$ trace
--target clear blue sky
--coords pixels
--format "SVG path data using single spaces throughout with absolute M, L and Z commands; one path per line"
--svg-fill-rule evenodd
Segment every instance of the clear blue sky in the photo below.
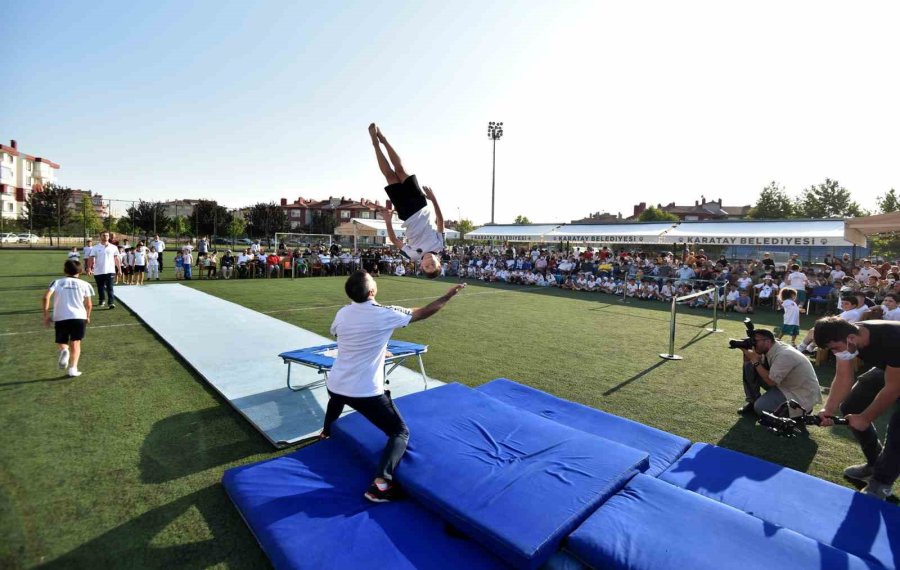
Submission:
M 287 197 L 385 197 L 365 126 L 377 121 L 423 183 L 433 186 L 447 218 L 465 217 L 482 224 L 490 218 L 491 147 L 485 131 L 488 120 L 504 120 L 505 136 L 497 145 L 497 222 L 508 222 L 521 213 L 536 221 L 565 221 L 603 210 L 629 214 L 636 201 L 692 203 L 702 195 L 733 205 L 749 204 L 769 181 L 778 180 L 791 194 L 831 176 L 853 191 L 862 206 L 874 209 L 876 196 L 900 184 L 900 121 L 897 26 L 900 13 L 897 2 L 591 2 L 325 2 L 21 1 L 3 3 L 5 89 L 0 108 L 0 138 L 17 139 L 21 150 L 60 162 L 59 182 L 122 199 L 212 198 L 232 207 Z

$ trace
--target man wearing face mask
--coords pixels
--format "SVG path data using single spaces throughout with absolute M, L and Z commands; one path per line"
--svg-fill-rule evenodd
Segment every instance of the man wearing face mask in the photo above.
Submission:
M 821 401 L 821 391 L 815 371 L 809 359 L 791 346 L 776 340 L 771 330 L 757 329 L 752 332 L 753 349 L 741 349 L 744 355 L 743 384 L 747 403 L 738 410 L 739 414 L 774 412 L 784 403 L 792 399 L 797 401 L 804 410 L 811 411 L 816 404 Z
M 840 407 L 865 455 L 866 463 L 850 466 L 843 472 L 847 478 L 868 483 L 862 492 L 884 500 L 890 496 L 893 484 L 900 474 L 900 413 L 896 405 L 900 396 L 900 321 L 869 320 L 853 324 L 837 317 L 827 317 L 817 321 L 814 331 L 815 344 L 833 351 L 837 360 L 835 374 L 830 393 L 823 409 L 819 414 L 823 426 L 832 425 L 831 418 Z M 893 407 L 893 411 L 889 421 L 884 446 L 880 443 L 873 421 Z M 873 368 L 860 375 L 854 384 L 854 360 L 857 356 Z

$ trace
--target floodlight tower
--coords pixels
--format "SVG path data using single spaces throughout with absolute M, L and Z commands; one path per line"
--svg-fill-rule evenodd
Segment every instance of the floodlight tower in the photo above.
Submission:
M 494 224 L 495 202 L 495 182 L 496 160 L 496 142 L 503 136 L 503 123 L 491 121 L 488 126 L 488 138 L 492 140 L 493 148 L 492 184 L 491 224 Z

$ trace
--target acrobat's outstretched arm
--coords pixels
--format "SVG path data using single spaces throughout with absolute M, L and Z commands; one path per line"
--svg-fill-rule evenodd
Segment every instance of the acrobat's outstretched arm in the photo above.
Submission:
M 443 235 L 444 231 L 444 222 L 440 208 L 432 190 L 430 186 L 424 186 L 423 190 L 427 198 L 432 202 L 436 217 L 437 231 Z
M 404 245 L 402 241 L 398 239 L 393 229 L 392 224 L 393 210 L 388 208 L 380 208 L 386 225 L 386 229 L 389 239 L 398 249 L 402 249 L 403 245 Z

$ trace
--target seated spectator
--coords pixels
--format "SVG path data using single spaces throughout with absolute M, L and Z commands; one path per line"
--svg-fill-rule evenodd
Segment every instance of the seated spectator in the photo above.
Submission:
M 747 289 L 741 289 L 739 292 L 739 296 L 733 308 L 735 312 L 743 314 L 751 314 L 754 312 L 751 298 Z
M 231 250 L 226 250 L 226 251 L 221 260 L 221 277 L 227 280 L 231 278 L 235 261 L 235 257 L 233 255 Z
M 736 283 L 739 289 L 745 289 L 749 290 L 753 285 L 753 280 L 747 271 L 743 271 L 741 275 L 737 280 Z
M 394 270 L 394 275 L 397 276 L 403 276 L 407 273 L 403 264 L 397 264 L 397 265 Z
M 660 290 L 660 296 L 663 301 L 670 302 L 674 294 L 673 285 L 674 287 L 674 282 L 670 281 L 666 281 Z
M 629 278 L 626 285 L 625 290 L 625 296 L 628 298 L 636 298 L 639 294 L 639 286 L 635 278 Z
M 866 309 L 865 304 L 861 303 L 859 296 L 852 292 L 841 296 L 841 307 L 842 311 L 838 317 L 850 323 L 855 323 L 863 320 Z M 802 352 L 815 353 L 817 347 L 813 344 L 814 330 L 809 330 L 797 348 Z
M 733 310 L 737 303 L 740 296 L 740 291 L 736 285 L 729 285 L 728 290 L 724 298 L 724 304 L 723 309 L 726 311 L 730 309 Z

